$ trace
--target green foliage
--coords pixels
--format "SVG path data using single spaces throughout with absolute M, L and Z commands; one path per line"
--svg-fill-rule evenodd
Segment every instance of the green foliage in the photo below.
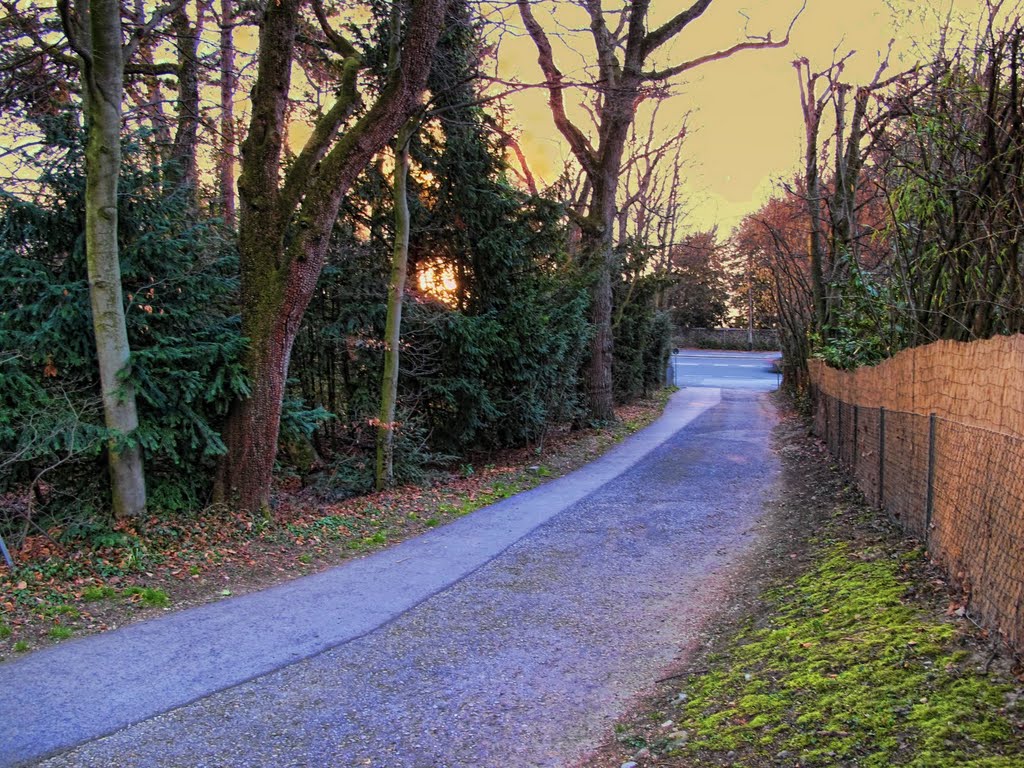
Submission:
M 435 466 L 474 450 L 519 445 L 539 439 L 552 422 L 573 418 L 577 408 L 577 375 L 588 337 L 585 290 L 565 252 L 565 232 L 559 207 L 546 200 L 525 195 L 506 182 L 501 150 L 488 126 L 494 119 L 475 104 L 473 78 L 480 56 L 478 36 L 466 7 L 453 3 L 431 77 L 434 113 L 411 146 L 415 170 L 410 179 L 412 224 L 411 279 L 431 268 L 454 274 L 458 286 L 451 295 L 439 297 L 410 284 L 404 301 L 398 411 L 395 438 L 396 482 L 424 482 Z M 338 223 L 317 294 L 310 303 L 292 358 L 301 400 L 328 409 L 336 417 L 319 428 L 312 439 L 326 464 L 322 480 L 338 496 L 371 489 L 372 459 L 380 392 L 386 285 L 390 264 L 393 227 L 389 183 L 378 167 L 363 174 Z
M 130 143 L 126 148 L 118 216 L 127 325 L 132 349 L 131 376 L 140 404 L 140 429 L 131 437 L 142 445 L 146 455 L 151 507 L 173 511 L 202 505 L 213 459 L 225 450 L 218 430 L 231 399 L 248 391 L 239 358 L 244 346 L 235 312 L 237 268 L 232 242 L 213 220 L 197 220 L 185 196 L 163 189 L 161 171 L 137 164 L 143 153 Z M 29 483 L 45 468 L 51 511 L 64 510 L 79 514 L 105 514 L 106 484 L 102 459 L 108 437 L 102 421 L 84 251 L 84 175 L 81 157 L 72 147 L 39 178 L 39 193 L 32 199 L 5 194 L 0 199 L 0 457 L 1 487 Z
M 621 271 L 613 288 L 613 330 L 614 336 L 613 389 L 616 402 L 626 402 L 648 394 L 664 385 L 673 331 L 670 312 L 655 309 L 654 298 L 659 287 L 657 277 L 642 274 L 647 250 L 637 244 L 630 244 L 623 252 L 625 270 Z
M 811 346 L 814 356 L 822 359 L 832 367 L 846 369 L 875 364 L 889 356 L 899 348 L 900 340 L 889 321 L 889 313 L 894 297 L 890 296 L 891 285 L 879 282 L 859 268 L 853 267 L 849 276 L 842 284 L 833 286 L 834 291 L 841 300 L 836 302 L 830 321 L 832 326 L 826 340 L 822 342 L 820 334 L 811 334 Z
M 57 641 L 67 639 L 73 636 L 74 633 L 72 629 L 68 627 L 58 625 L 51 628 L 48 633 L 50 638 Z

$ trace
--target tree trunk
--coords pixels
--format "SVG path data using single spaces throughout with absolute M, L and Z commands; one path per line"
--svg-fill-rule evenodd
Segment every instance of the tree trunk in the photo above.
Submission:
M 385 333 L 384 362 L 379 419 L 377 427 L 376 488 L 380 490 L 394 486 L 394 438 L 399 370 L 402 303 L 406 282 L 409 251 L 410 219 L 407 186 L 410 163 L 409 142 L 419 122 L 411 119 L 400 131 L 396 140 L 396 159 L 394 177 L 395 236 L 391 277 L 389 284 Z
M 603 128 L 599 162 L 592 175 L 593 188 L 588 213 L 590 231 L 583 236 L 583 256 L 591 282 L 590 320 L 593 326 L 590 356 L 585 376 L 588 412 L 591 419 L 602 422 L 614 421 L 613 373 L 612 272 L 614 265 L 614 235 L 617 213 L 617 197 L 622 160 L 630 127 L 634 117 L 633 103 L 640 82 L 624 79 L 615 91 L 606 94 L 600 115 Z
M 123 70 L 120 5 L 113 0 L 91 0 L 88 15 L 89 51 L 81 66 L 87 127 L 86 164 L 86 246 L 88 278 L 106 427 L 115 434 L 108 445 L 113 513 L 117 518 L 139 516 L 145 512 L 146 495 L 141 448 L 132 442 L 138 422 L 134 389 L 127 376 L 130 359 L 119 266 L 117 199 L 120 162 L 121 103 L 123 92 Z
M 183 6 L 174 13 L 172 21 L 178 60 L 178 116 L 172 151 L 172 180 L 188 194 L 191 205 L 195 206 L 198 181 L 197 160 L 197 151 L 200 97 L 199 92 L 199 73 L 198 46 L 202 25 L 203 3 L 197 5 L 197 21 L 193 27 Z
M 252 382 L 250 397 L 234 402 L 228 416 L 223 436 L 231 461 L 222 462 L 219 468 L 215 500 L 224 502 L 234 496 L 246 510 L 268 514 L 270 501 L 270 479 L 276 457 L 282 403 L 294 333 L 289 334 L 286 327 L 273 321 L 271 327 L 254 338 L 247 332 L 251 340 L 246 359 L 247 368 Z M 278 311 L 268 305 L 263 312 L 273 320 Z
M 233 0 L 221 0 L 221 22 L 219 60 L 220 76 L 220 128 L 219 155 L 217 163 L 218 190 L 220 197 L 221 215 L 227 228 L 234 229 L 236 221 L 235 186 L 235 158 L 236 146 L 233 105 L 235 93 L 234 48 L 233 35 L 234 13 Z
M 812 293 L 817 329 L 822 336 L 822 341 L 826 340 L 828 318 L 823 267 L 824 255 L 821 215 L 821 199 L 817 153 L 817 142 L 819 119 L 817 113 L 809 116 L 805 115 L 806 143 L 805 166 L 806 198 L 809 220 L 809 250 Z
M 292 346 L 321 270 L 342 199 L 362 171 L 419 107 L 444 14 L 445 0 L 412 0 L 400 57 L 379 97 L 367 112 L 339 136 L 339 131 L 358 101 L 357 78 L 361 63 L 353 48 L 334 32 L 330 40 L 345 56 L 342 81 L 335 104 L 318 119 L 305 145 L 282 176 L 281 167 L 291 72 L 301 0 L 281 0 L 267 5 L 260 31 L 259 68 L 251 97 L 252 109 L 249 133 L 243 145 L 239 195 L 242 204 L 239 225 L 242 330 L 250 344 L 245 361 L 253 389 L 247 401 L 233 405 L 224 432 L 228 451 L 219 468 L 214 498 L 235 501 L 243 509 L 254 511 L 268 509 L 284 388 Z

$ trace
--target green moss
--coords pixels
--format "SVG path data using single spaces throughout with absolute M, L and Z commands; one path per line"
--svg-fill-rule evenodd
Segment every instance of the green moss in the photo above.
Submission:
M 846 764 L 940 768 L 956 766 L 1009 766 L 1024 745 L 1006 718 L 1008 688 L 982 676 L 959 676 L 955 671 L 964 660 L 962 651 L 955 649 L 956 628 L 905 602 L 904 566 L 922 556 L 917 552 L 893 556 L 880 547 L 853 552 L 845 543 L 825 545 L 815 567 L 789 588 L 772 590 L 766 598 L 772 605 L 773 623 L 768 627 L 744 630 L 724 657 L 712 660 L 712 670 L 687 682 L 688 699 L 678 726 L 692 734 L 679 753 L 694 755 L 737 750 L 749 755 L 773 755 L 786 750 L 807 767 Z

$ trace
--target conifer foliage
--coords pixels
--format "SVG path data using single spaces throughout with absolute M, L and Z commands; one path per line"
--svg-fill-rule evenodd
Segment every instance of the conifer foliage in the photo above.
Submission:
M 130 161 L 122 167 L 122 192 L 119 199 L 119 235 L 128 332 L 133 351 L 130 372 L 139 400 L 141 425 L 135 436 L 147 456 L 153 508 L 175 511 L 205 504 L 212 458 L 225 450 L 219 431 L 229 400 L 249 391 L 239 358 L 244 345 L 237 322 L 237 261 L 231 236 L 211 220 L 192 221 L 186 194 L 165 194 L 161 187 L 162 169 L 145 169 Z M 105 505 L 103 457 L 107 435 L 97 406 L 98 380 L 87 284 L 83 233 L 85 181 L 80 142 L 70 139 L 62 160 L 41 176 L 42 192 L 31 200 L 6 194 L 0 202 L 0 451 L 4 485 L 28 483 L 40 502 L 52 501 L 64 508 L 101 512 Z M 129 142 L 124 157 L 140 157 L 139 146 Z

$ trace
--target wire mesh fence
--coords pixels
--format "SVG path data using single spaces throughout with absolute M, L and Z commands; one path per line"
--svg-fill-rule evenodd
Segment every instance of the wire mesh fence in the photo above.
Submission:
M 870 502 L 889 513 L 907 533 L 924 541 L 933 557 L 939 561 L 968 597 L 968 610 L 986 625 L 998 631 L 1015 650 L 1024 653 L 1024 439 L 930 415 L 861 406 L 828 395 L 819 389 L 815 391 L 814 429 Z

